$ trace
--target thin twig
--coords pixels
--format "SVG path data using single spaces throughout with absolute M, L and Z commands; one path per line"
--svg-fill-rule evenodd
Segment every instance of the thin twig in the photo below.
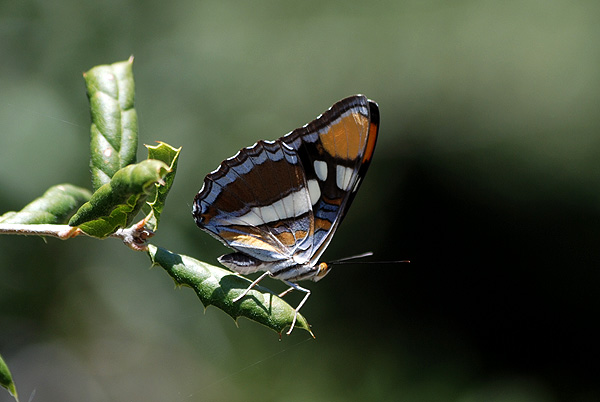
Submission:
M 64 240 L 81 235 L 93 237 L 78 228 L 67 225 L 39 224 L 18 224 L 0 223 L 0 234 L 7 234 L 45 236 L 53 237 Z M 146 241 L 155 234 L 145 226 L 146 220 L 144 219 L 128 228 L 119 229 L 109 237 L 119 238 L 129 247 L 137 251 L 145 251 L 147 247 Z

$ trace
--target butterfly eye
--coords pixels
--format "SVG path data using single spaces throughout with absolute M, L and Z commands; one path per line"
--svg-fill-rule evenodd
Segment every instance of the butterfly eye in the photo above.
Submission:
M 316 275 L 318 278 L 322 278 L 323 277 L 329 272 L 330 268 L 330 267 L 327 263 L 323 262 L 321 262 L 318 267 L 318 270 Z

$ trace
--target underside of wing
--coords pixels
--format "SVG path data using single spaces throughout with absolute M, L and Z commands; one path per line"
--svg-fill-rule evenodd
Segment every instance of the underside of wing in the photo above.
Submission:
M 314 231 L 311 198 L 297 152 L 280 141 L 260 141 L 253 146 L 243 149 L 233 157 L 224 161 L 217 170 L 206 176 L 203 187 L 194 199 L 193 215 L 198 226 L 211 234 L 228 246 L 264 262 L 274 262 L 291 259 L 296 255 L 311 255 L 312 242 L 308 241 Z M 251 268 L 245 268 L 248 273 Z
M 307 182 L 318 186 L 319 197 L 313 201 L 314 228 L 312 263 L 316 262 L 326 248 L 339 224 L 347 212 L 358 189 L 369 165 L 375 148 L 379 124 L 379 110 L 377 104 L 362 95 L 357 95 L 339 101 L 314 121 L 284 136 L 281 140 L 297 151 L 305 173 Z

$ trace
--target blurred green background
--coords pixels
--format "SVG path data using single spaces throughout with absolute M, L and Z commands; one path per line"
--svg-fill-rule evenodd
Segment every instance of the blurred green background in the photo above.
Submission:
M 95 65 L 124 60 L 133 54 L 141 144 L 160 140 L 183 148 L 178 173 L 154 243 L 211 262 L 227 249 L 195 227 L 190 205 L 206 174 L 239 149 L 261 139 L 274 139 L 309 121 L 342 97 L 362 92 L 379 103 L 382 121 L 379 143 L 371 169 L 348 216 L 324 257 L 329 260 L 372 249 L 380 260 L 411 259 L 411 265 L 343 265 L 318 284 L 306 284 L 314 292 L 302 311 L 314 328 L 316 339 L 299 330 L 279 341 L 274 332 L 242 318 L 237 328 L 227 315 L 211 307 L 205 312 L 191 289 L 175 289 L 168 275 L 114 240 L 75 239 L 68 241 L 10 236 L 0 237 L 0 351 L 13 372 L 22 400 L 57 401 L 524 401 L 596 401 L 600 399 L 598 359 L 600 200 L 600 72 L 600 4 L 595 1 L 302 1 L 28 1 L 0 0 L 0 211 L 17 210 L 51 186 L 65 181 L 90 188 L 88 166 L 89 114 L 82 73 Z M 285 287 L 273 279 L 265 284 L 276 291 Z M 0 391 L 0 402 L 11 399 Z M 292 305 L 301 296 L 290 294 Z

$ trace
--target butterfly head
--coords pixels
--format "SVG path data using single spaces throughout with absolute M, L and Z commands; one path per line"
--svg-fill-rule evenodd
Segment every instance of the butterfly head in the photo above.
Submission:
M 324 262 L 320 262 L 315 268 L 316 268 L 316 272 L 312 278 L 311 279 L 316 282 L 320 280 L 324 277 L 329 273 L 331 269 L 331 265 Z
M 295 265 L 293 270 L 286 269 L 281 273 L 277 273 L 273 276 L 278 279 L 287 280 L 294 282 L 308 280 L 315 282 L 318 282 L 330 272 L 332 265 L 328 263 L 322 262 L 313 266 L 309 263 Z

